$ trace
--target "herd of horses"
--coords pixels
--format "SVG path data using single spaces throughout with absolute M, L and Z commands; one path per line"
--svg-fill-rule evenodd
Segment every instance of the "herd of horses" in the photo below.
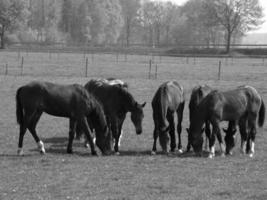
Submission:
M 92 79 L 84 86 L 76 84 L 68 85 L 60 85 L 52 83 L 35 81 L 18 88 L 16 95 L 16 111 L 17 121 L 20 126 L 20 130 L 18 146 L 18 154 L 23 156 L 23 138 L 28 128 L 34 139 L 41 153 L 45 153 L 44 145 L 38 136 L 36 130 L 36 126 L 43 112 L 52 115 L 62 117 L 69 118 L 69 136 L 67 148 L 67 153 L 73 153 L 72 144 L 75 137 L 79 138 L 84 135 L 93 155 L 97 154 L 95 144 L 104 155 L 110 155 L 113 151 L 113 147 L 116 154 L 119 154 L 119 142 L 122 131 L 122 126 L 128 112 L 131 112 L 131 120 L 135 127 L 136 134 L 142 134 L 142 122 L 144 118 L 143 109 L 147 103 L 138 103 L 130 92 L 126 83 L 118 79 L 110 78 L 108 79 Z M 209 158 L 215 157 L 215 141 L 217 136 L 220 147 L 221 155 L 231 154 L 236 142 L 235 139 L 238 125 L 241 138 L 241 151 L 248 154 L 251 158 L 255 151 L 255 141 L 257 126 L 257 121 L 259 127 L 263 127 L 265 116 L 265 106 L 263 101 L 256 89 L 250 86 L 241 86 L 231 90 L 222 92 L 214 89 L 206 85 L 196 86 L 192 91 L 189 104 L 189 128 L 186 129 L 188 133 L 188 137 L 187 152 L 192 146 L 196 155 L 202 155 L 203 143 L 203 131 L 209 144 Z M 168 145 L 170 142 L 170 151 L 175 152 L 176 148 L 175 119 L 174 114 L 177 114 L 178 151 L 182 153 L 181 137 L 183 114 L 185 103 L 185 92 L 182 86 L 175 81 L 167 81 L 160 85 L 152 100 L 152 105 L 154 126 L 152 154 L 156 154 L 157 150 L 157 138 L 164 153 L 169 153 Z M 228 121 L 228 128 L 223 130 L 225 133 L 225 146 L 223 141 L 220 129 L 220 121 Z M 95 137 L 91 136 L 94 131 Z

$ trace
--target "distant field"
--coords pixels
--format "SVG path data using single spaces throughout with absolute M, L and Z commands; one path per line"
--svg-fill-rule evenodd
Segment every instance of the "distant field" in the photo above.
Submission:
M 148 79 L 149 62 L 150 56 L 132 56 L 104 54 L 93 55 L 75 54 L 21 53 L 14 53 L 0 52 L 0 173 L 0 200 L 19 199 L 106 199 L 114 200 L 151 199 L 192 199 L 196 200 L 247 199 L 266 200 L 267 194 L 267 123 L 258 132 L 256 139 L 256 150 L 255 157 L 251 159 L 239 153 L 240 138 L 238 134 L 238 142 L 233 155 L 222 158 L 218 155 L 212 160 L 205 158 L 196 158 L 192 154 L 176 155 L 150 155 L 153 141 L 153 125 L 151 105 L 151 100 L 158 86 L 166 80 L 176 79 L 186 90 L 187 104 L 192 87 L 198 84 L 207 84 L 215 88 L 226 90 L 240 85 L 247 84 L 254 86 L 260 93 L 267 105 L 267 62 L 262 59 L 254 59 L 244 58 L 240 59 L 196 58 L 155 57 L 152 66 L 152 79 Z M 128 115 L 123 127 L 124 135 L 122 140 L 120 156 L 106 156 L 92 157 L 89 150 L 84 148 L 81 142 L 75 140 L 73 156 L 66 153 L 68 130 L 68 119 L 58 118 L 44 114 L 38 124 L 37 130 L 45 144 L 47 154 L 42 156 L 37 152 L 35 143 L 31 135 L 27 132 L 24 138 L 24 158 L 16 155 L 19 131 L 15 115 L 15 94 L 18 87 L 33 80 L 51 81 L 64 84 L 77 83 L 84 84 L 92 77 L 114 77 L 122 79 L 129 83 L 130 91 L 139 103 L 147 101 L 142 135 L 137 136 Z M 188 126 L 188 104 L 185 106 L 182 137 L 184 150 L 187 143 L 187 135 L 185 130 Z M 218 64 L 221 59 L 221 79 L 218 81 Z M 88 77 L 85 77 L 86 60 L 88 56 Z M 22 56 L 23 58 L 23 76 L 20 76 Z M 154 78 L 156 64 L 158 69 L 157 79 Z M 6 66 L 8 66 L 8 75 L 6 76 Z

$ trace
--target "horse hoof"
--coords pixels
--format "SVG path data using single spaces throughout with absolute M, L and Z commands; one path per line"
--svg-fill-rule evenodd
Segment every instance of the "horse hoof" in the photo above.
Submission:
M 156 152 L 155 151 L 151 151 L 151 155 L 156 155 Z
M 225 157 L 225 153 L 221 153 L 221 157 Z
M 213 159 L 214 157 L 214 155 L 213 154 L 209 154 L 208 158 Z
M 94 150 L 91 154 L 94 156 L 97 156 L 97 152 L 95 151 Z
M 249 153 L 249 157 L 252 158 L 254 154 L 253 153 Z
M 44 155 L 46 153 L 44 149 L 42 150 L 40 150 L 40 154 Z
M 117 156 L 121 154 L 119 152 L 115 152 L 115 156 L 116 154 Z
M 71 149 L 67 149 L 67 153 L 69 154 L 73 154 L 73 150 Z
M 17 151 L 17 155 L 22 156 L 24 155 L 24 153 L 22 149 L 18 149 Z
M 183 150 L 182 149 L 178 149 L 178 153 L 182 154 L 183 152 Z
M 85 143 L 84 146 L 85 148 L 89 148 L 90 147 L 88 143 Z

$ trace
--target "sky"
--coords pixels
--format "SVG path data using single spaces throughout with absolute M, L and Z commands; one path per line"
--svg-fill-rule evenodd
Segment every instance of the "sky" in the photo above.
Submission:
M 264 17 L 263 19 L 265 22 L 256 30 L 251 31 L 251 33 L 267 33 L 267 0 L 259 0 L 260 4 L 263 8 Z M 162 1 L 166 1 L 164 2 L 170 1 L 179 5 L 185 4 L 184 3 L 188 0 L 159 0 Z

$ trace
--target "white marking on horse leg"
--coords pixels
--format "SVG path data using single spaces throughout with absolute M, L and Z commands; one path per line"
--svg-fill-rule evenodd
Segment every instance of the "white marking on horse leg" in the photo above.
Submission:
M 255 142 L 253 140 L 251 143 L 251 151 L 249 155 L 249 157 L 253 157 L 255 150 Z
M 210 149 L 209 158 L 211 158 L 215 157 L 215 146 L 213 145 Z
M 178 149 L 178 153 L 181 153 L 179 154 L 183 153 L 183 150 L 182 149 Z
M 23 153 L 23 149 L 22 148 L 18 148 L 17 153 L 17 155 L 21 156 L 25 153 Z
M 246 147 L 245 143 L 246 143 L 242 138 L 241 140 L 241 147 L 240 152 L 243 154 L 245 154 L 245 145 Z
M 121 132 L 118 143 L 119 148 L 121 145 L 121 140 L 124 132 L 123 131 L 122 129 Z
M 94 146 L 96 143 L 96 138 L 94 136 L 93 140 Z M 87 141 L 86 140 L 86 142 L 87 142 Z
M 44 143 L 40 140 L 37 144 L 39 150 L 41 154 L 45 154 L 45 152 Z
M 151 155 L 156 155 L 156 152 L 152 150 L 151 153 Z
M 116 154 L 117 156 L 121 154 L 119 152 L 115 152 L 115 156 Z

